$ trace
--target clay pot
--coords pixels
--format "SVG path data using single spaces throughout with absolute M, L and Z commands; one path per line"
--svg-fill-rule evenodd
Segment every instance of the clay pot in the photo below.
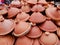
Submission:
M 57 34 L 60 38 L 60 27 L 59 26 L 57 30 Z
M 19 13 L 19 9 L 17 8 L 15 8 L 11 7 L 8 11 L 8 18 L 11 18 L 15 16 Z
M 58 10 L 58 9 L 54 7 L 50 7 L 46 9 L 46 15 L 54 20 L 60 20 L 60 10 Z
M 13 45 L 15 40 L 14 37 L 10 36 L 0 36 L 0 45 Z
M 15 29 L 13 33 L 15 36 L 22 36 L 26 34 L 30 31 L 31 25 L 31 24 L 26 22 L 20 21 L 21 22 L 17 22 L 16 26 L 15 24 Z
M 41 36 L 42 35 L 42 31 L 36 26 L 33 26 L 30 30 L 30 31 L 27 35 L 28 37 L 33 38 L 37 38 Z
M 57 26 L 51 21 L 49 20 L 47 20 L 39 26 L 41 30 L 42 29 L 43 31 L 52 32 L 53 32 L 57 30 Z
M 37 2 L 37 0 L 27 0 L 27 3 L 34 4 L 38 3 Z
M 27 21 L 29 18 L 30 17 L 29 14 L 28 14 L 24 12 L 20 13 L 19 13 L 16 18 L 16 20 L 19 19 L 21 21 Z
M 39 40 L 37 39 L 35 39 L 33 43 L 33 45 L 40 45 Z
M 34 12 L 41 12 L 45 10 L 45 9 L 42 5 L 38 4 L 37 4 L 33 6 L 31 10 Z
M 13 20 L 9 19 L 4 19 L 1 15 L 0 18 L 0 35 L 5 35 L 11 32 L 12 31 L 13 31 L 15 24 Z
M 41 23 L 45 21 L 46 19 L 45 15 L 44 17 L 40 12 L 34 12 L 31 16 L 29 20 L 30 21 L 34 23 Z
M 12 7 L 21 7 L 21 4 L 19 0 L 13 0 L 10 5 Z
M 16 42 L 15 45 L 21 45 L 19 44 L 24 45 L 32 45 L 33 44 L 33 40 L 28 38 L 25 36 L 21 37 L 19 37 Z
M 29 5 L 24 5 L 21 7 L 21 11 L 24 12 L 30 12 L 31 9 Z
M 56 34 L 47 32 L 46 32 L 44 33 L 43 33 L 40 39 L 39 38 L 39 42 L 42 44 L 40 45 L 57 45 L 59 40 Z

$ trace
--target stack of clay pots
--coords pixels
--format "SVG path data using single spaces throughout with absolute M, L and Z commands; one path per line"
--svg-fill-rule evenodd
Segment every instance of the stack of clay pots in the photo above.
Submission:
M 56 8 L 54 2 L 50 1 L 42 0 L 15 0 L 11 2 L 12 3 L 8 5 L 4 4 L 0 5 L 0 45 L 60 45 L 60 8 L 58 5 Z

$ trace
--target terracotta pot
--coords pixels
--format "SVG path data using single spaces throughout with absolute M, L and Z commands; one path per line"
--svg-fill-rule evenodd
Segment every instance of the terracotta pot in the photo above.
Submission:
M 34 12 L 31 16 L 29 20 L 30 21 L 34 23 L 41 23 L 45 21 L 46 19 L 45 15 L 44 17 L 40 12 Z
M 52 32 L 53 32 L 57 30 L 57 26 L 51 21 L 49 20 L 47 20 L 39 26 L 41 30 L 42 29 L 43 31 Z
M 58 9 L 54 7 L 50 7 L 46 9 L 46 15 L 54 20 L 60 20 L 60 10 L 58 10 Z
M 0 18 L 0 35 L 5 35 L 11 32 L 12 31 L 13 31 L 15 25 L 14 21 L 9 19 L 4 19 L 1 15 Z
M 34 4 L 38 3 L 37 2 L 37 0 L 27 0 L 27 3 Z
M 15 8 L 11 7 L 8 11 L 8 18 L 11 18 L 15 16 L 19 13 L 19 9 L 17 8 Z
M 60 38 L 60 27 L 59 26 L 57 30 L 57 34 Z
M 28 37 L 33 38 L 37 38 L 41 36 L 42 35 L 42 31 L 36 26 L 35 26 L 31 28 L 29 33 L 27 35 Z
M 30 17 L 29 14 L 28 14 L 24 12 L 20 13 L 19 13 L 16 18 L 16 20 L 19 19 L 21 21 L 27 21 L 29 18 Z
M 15 40 L 14 37 L 10 36 L 0 36 L 0 45 L 13 45 Z
M 19 22 L 15 25 L 15 29 L 13 33 L 15 36 L 22 36 L 26 34 L 30 31 L 31 25 L 32 24 L 25 22 L 21 21 Z
M 31 9 L 29 5 L 24 5 L 21 7 L 21 11 L 24 12 L 30 12 Z
M 16 42 L 15 45 L 21 45 L 19 44 L 24 45 L 32 45 L 33 44 L 33 40 L 28 38 L 25 36 L 21 37 L 19 37 Z
M 45 10 L 45 9 L 42 5 L 38 4 L 37 4 L 33 6 L 31 10 L 34 12 L 41 12 Z
M 56 34 L 47 32 L 46 32 L 44 33 L 43 33 L 40 39 L 39 38 L 39 42 L 42 44 L 40 45 L 57 45 L 59 40 Z
M 12 7 L 21 7 L 21 4 L 19 0 L 13 0 L 10 5 Z
M 39 40 L 37 39 L 35 39 L 33 43 L 33 45 L 40 45 Z

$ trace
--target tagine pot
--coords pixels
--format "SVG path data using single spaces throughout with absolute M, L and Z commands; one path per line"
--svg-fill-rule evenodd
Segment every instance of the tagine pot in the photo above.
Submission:
M 57 45 L 59 41 L 59 40 L 56 34 L 47 32 L 43 33 L 39 40 L 40 44 L 43 45 Z
M 34 12 L 41 12 L 45 10 L 45 9 L 42 5 L 38 4 L 37 4 L 33 6 L 31 10 Z
M 4 19 L 3 16 L 0 16 L 0 35 L 5 35 L 11 32 L 12 31 L 13 31 L 15 24 L 13 20 L 11 19 Z
M 18 36 L 22 36 L 27 34 L 30 30 L 31 26 L 31 24 L 27 22 L 19 21 L 20 22 L 16 22 L 15 28 L 13 34 L 18 37 Z
M 15 45 L 21 45 L 19 44 L 24 45 L 33 45 L 33 40 L 25 36 L 21 37 L 19 37 L 16 41 Z
M 5 36 L 0 36 L 0 45 L 13 45 L 15 40 L 15 38 L 9 35 Z
M 21 12 L 23 13 L 19 13 L 16 17 L 16 20 L 20 19 L 18 20 L 22 21 L 26 21 L 29 20 L 30 17 L 29 14 L 28 14 L 24 12 Z
M 42 35 L 42 31 L 38 28 L 40 27 L 34 26 L 30 29 L 30 31 L 27 35 L 27 37 L 32 38 L 37 38 L 41 36 Z
M 17 8 L 11 7 L 8 11 L 8 18 L 11 18 L 15 16 L 19 13 L 19 9 Z
M 42 14 L 39 12 L 34 12 L 30 17 L 29 21 L 33 22 L 34 23 L 41 23 L 45 21 L 46 19 L 46 17 Z
M 46 9 L 46 15 L 52 19 L 53 20 L 59 21 L 60 19 L 60 10 L 58 9 L 56 8 L 58 7 L 50 7 Z

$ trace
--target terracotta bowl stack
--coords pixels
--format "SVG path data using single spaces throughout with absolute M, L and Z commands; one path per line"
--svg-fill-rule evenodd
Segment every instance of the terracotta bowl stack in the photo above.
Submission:
M 8 5 L 4 4 L 0 5 L 0 45 L 60 45 L 60 7 L 59 6 L 55 7 L 55 5 L 53 1 L 41 0 L 15 0 L 11 2 L 12 3 Z

